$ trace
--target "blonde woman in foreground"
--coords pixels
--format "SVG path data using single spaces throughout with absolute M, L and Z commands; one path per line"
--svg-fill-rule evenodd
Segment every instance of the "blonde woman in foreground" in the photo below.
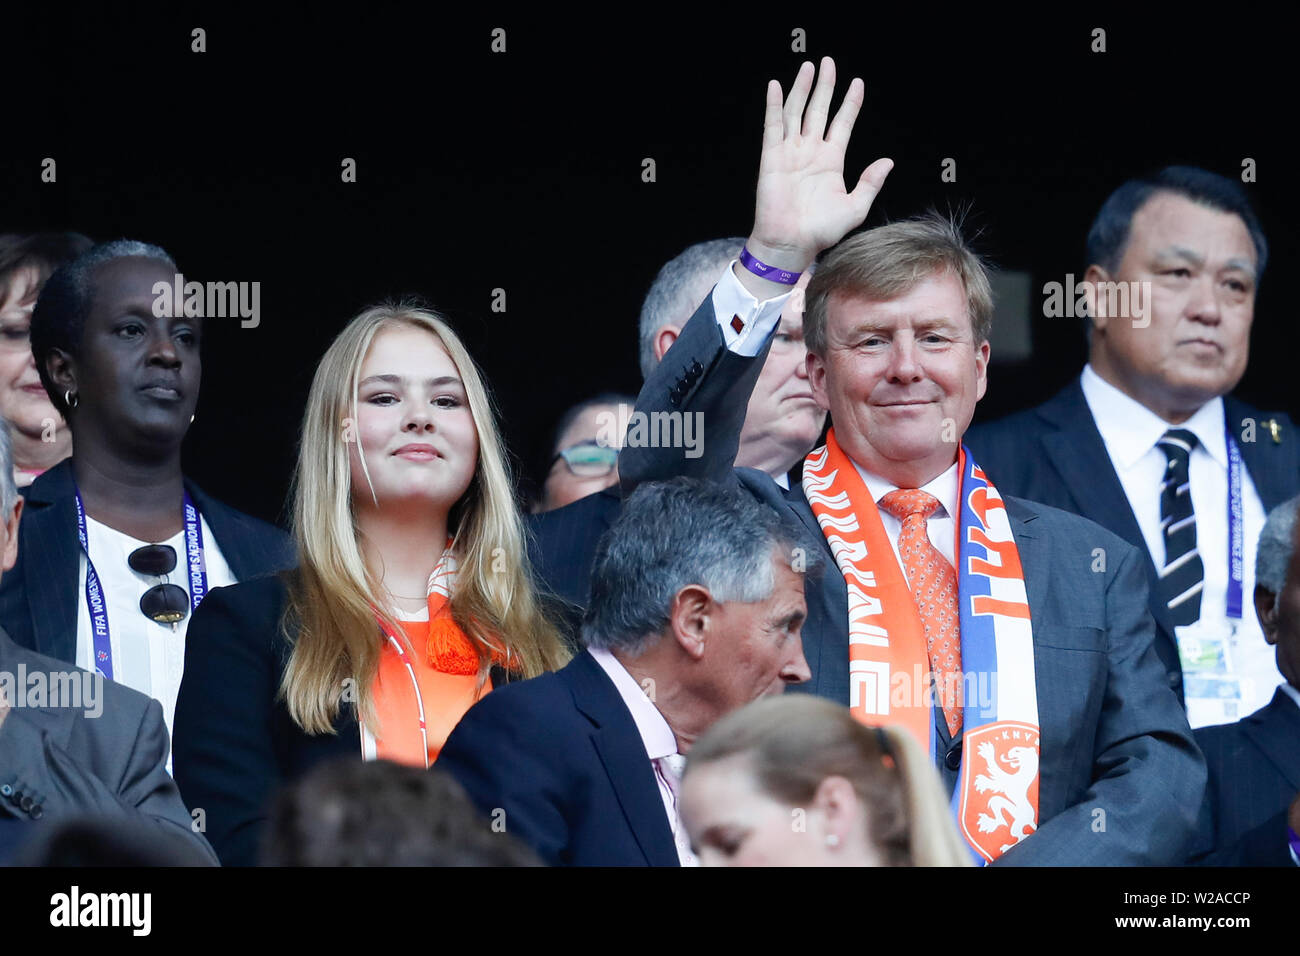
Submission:
M 521 522 L 490 398 L 475 364 L 454 332 L 433 312 L 407 306 L 379 306 L 357 315 L 331 344 L 315 374 L 305 414 L 293 491 L 293 520 L 299 563 L 295 571 L 212 591 L 191 624 L 175 728 L 175 777 L 189 807 L 204 810 L 207 836 L 224 864 L 251 864 L 257 857 L 269 799 L 277 788 L 329 757 L 382 758 L 426 768 L 434 762 L 448 734 L 471 705 L 503 681 L 531 677 L 560 666 L 569 658 L 559 634 L 542 611 L 531 583 Z
M 845 707 L 802 693 L 757 700 L 719 720 L 691 747 L 682 785 L 682 816 L 702 865 L 744 866 L 970 866 L 973 861 L 958 834 L 934 768 L 905 731 L 864 727 Z

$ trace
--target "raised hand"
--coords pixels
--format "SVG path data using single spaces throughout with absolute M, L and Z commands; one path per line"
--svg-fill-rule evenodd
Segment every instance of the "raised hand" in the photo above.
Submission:
M 768 86 L 754 225 L 748 244 L 749 252 L 770 265 L 801 272 L 824 249 L 833 245 L 864 221 L 893 164 L 891 159 L 879 159 L 865 169 L 850 192 L 844 182 L 845 151 L 864 96 L 863 80 L 854 77 L 830 127 L 826 128 L 835 82 L 834 61 L 825 57 L 814 89 L 814 66 L 809 62 L 802 63 L 788 97 L 783 100 L 780 84 L 773 79 Z

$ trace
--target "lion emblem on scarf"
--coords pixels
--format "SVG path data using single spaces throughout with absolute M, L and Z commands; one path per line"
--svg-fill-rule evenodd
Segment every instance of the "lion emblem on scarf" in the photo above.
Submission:
M 1039 755 L 1033 747 L 1019 746 L 1011 747 L 1003 759 L 1013 772 L 1009 772 L 998 765 L 994 745 L 986 740 L 978 745 L 977 752 L 986 763 L 987 773 L 978 775 L 973 785 L 978 793 L 993 792 L 987 803 L 987 812 L 978 815 L 977 824 L 980 833 L 991 833 L 1003 827 L 1008 827 L 1011 842 L 1001 846 L 1001 852 L 1008 850 L 1036 828 L 1034 820 L 1035 812 L 1027 793 L 1038 775 Z

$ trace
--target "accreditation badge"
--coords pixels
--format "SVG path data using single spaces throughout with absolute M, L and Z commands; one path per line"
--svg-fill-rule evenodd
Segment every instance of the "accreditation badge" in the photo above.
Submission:
M 1177 628 L 1177 637 L 1184 678 L 1184 695 L 1190 726 L 1197 727 L 1235 722 L 1241 717 L 1245 694 L 1244 679 L 1235 672 L 1232 657 L 1232 641 L 1234 628 L 1228 620 L 1202 621 Z

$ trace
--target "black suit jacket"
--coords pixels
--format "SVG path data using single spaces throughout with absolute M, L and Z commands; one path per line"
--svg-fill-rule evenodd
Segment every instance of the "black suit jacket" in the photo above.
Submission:
M 531 846 L 550 865 L 675 866 L 680 864 L 655 775 L 635 723 L 611 679 L 585 650 L 561 670 L 493 691 L 471 708 L 449 737 L 437 765 L 456 777 L 485 816 L 503 810 L 505 830 Z
M 1086 517 L 1120 536 L 1139 551 L 1150 589 L 1150 611 L 1158 626 L 1156 649 L 1166 669 L 1168 682 L 1183 701 L 1182 674 L 1172 617 L 1155 589 L 1158 572 L 1084 396 L 1079 378 L 1047 402 L 1034 408 L 971 429 L 965 437 L 977 460 L 999 491 L 1047 504 Z M 1238 441 L 1244 465 L 1267 511 L 1300 492 L 1300 445 L 1291 420 L 1282 414 L 1266 414 L 1229 396 L 1224 399 L 1227 420 L 1240 440 L 1243 419 L 1254 419 L 1256 426 L 1255 442 Z M 1261 422 L 1272 417 L 1280 426 L 1280 441 L 1276 443 Z
M 346 757 L 361 760 L 360 730 L 353 708 L 344 705 L 335 721 L 333 735 L 308 735 L 294 722 L 278 692 L 292 647 L 281 626 L 288 595 L 287 584 L 291 571 L 212 590 L 197 610 L 187 633 L 185 666 L 174 718 L 173 768 L 182 797 L 191 809 L 205 809 L 208 839 L 224 865 L 255 865 L 259 858 L 266 821 L 276 792 L 327 759 Z M 490 673 L 493 687 L 502 687 L 511 676 L 495 666 Z
M 621 494 L 616 485 L 582 498 L 562 508 L 528 516 L 529 550 L 535 577 L 539 584 L 577 609 L 585 609 L 588 602 L 591 572 L 597 543 L 602 534 L 613 524 L 621 511 Z
M 1201 728 L 1194 732 L 1207 761 L 1209 776 L 1200 829 L 1205 863 L 1212 865 L 1294 866 L 1287 844 L 1287 811 L 1300 789 L 1300 708 L 1280 686 L 1269 704 L 1235 723 Z
M 19 530 L 18 564 L 0 580 L 0 624 L 19 645 L 64 662 L 75 663 L 80 549 L 78 538 L 72 463 L 69 458 L 41 475 L 23 492 L 26 502 Z M 291 539 L 280 529 L 230 507 L 207 495 L 188 478 L 184 484 L 211 530 L 224 557 L 236 577 L 241 581 L 294 565 Z
M 177 844 L 177 862 L 214 865 L 217 858 L 201 833 L 197 832 L 166 767 L 168 737 L 160 704 L 149 697 L 96 675 L 88 696 L 73 700 L 47 698 L 40 706 L 12 706 L 0 728 L 0 861 L 6 858 L 5 842 L 30 839 L 35 833 L 87 817 L 101 817 L 112 823 L 139 822 L 143 836 Z M 43 673 L 50 695 L 58 685 L 67 688 L 67 674 L 83 683 L 87 673 L 16 645 L 0 628 L 0 671 L 11 675 Z
M 1133 547 L 1099 526 L 1076 515 L 1004 495 L 1024 574 L 1033 627 L 1034 664 L 1041 736 L 1038 831 L 999 858 L 999 863 L 1092 865 L 1181 863 L 1186 857 L 1204 791 L 1205 769 L 1179 701 L 1166 684 L 1163 667 L 1153 648 L 1154 635 L 1140 558 Z M 727 350 L 708 298 L 692 318 L 640 393 L 637 412 L 702 412 L 705 431 L 702 455 L 692 460 L 679 449 L 625 447 L 620 456 L 620 473 L 625 492 L 641 481 L 684 475 L 739 486 L 803 526 L 821 549 L 827 572 L 805 583 L 808 616 L 803 628 L 804 651 L 813 679 L 790 689 L 812 692 L 847 705 L 850 701 L 847 588 L 799 484 L 785 491 L 761 471 L 732 468 L 747 405 L 767 352 L 750 359 Z M 935 707 L 935 728 L 943 747 L 937 764 L 949 792 L 956 786 L 961 743 L 950 741 L 941 710 Z M 1104 569 L 1097 564 L 1096 548 L 1105 555 Z
M 258 860 L 264 826 L 276 791 L 325 760 L 345 755 L 361 756 L 360 734 L 354 713 L 343 707 L 332 735 L 309 736 L 295 724 L 277 695 L 290 647 L 279 629 L 288 593 L 282 574 L 211 590 L 195 614 L 187 633 L 185 666 L 174 719 L 173 764 L 175 779 L 188 808 L 205 810 L 208 839 L 224 865 L 254 865 Z

